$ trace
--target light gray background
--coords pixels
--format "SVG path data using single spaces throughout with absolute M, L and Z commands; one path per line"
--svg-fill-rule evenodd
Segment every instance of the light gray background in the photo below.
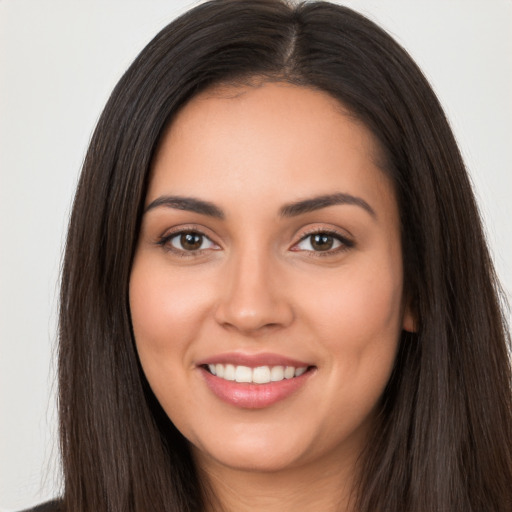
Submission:
M 153 1 L 0 0 L 0 397 L 0 510 L 5 512 L 23 508 L 58 494 L 60 482 L 56 436 L 55 381 L 54 359 L 58 278 L 63 240 L 74 188 L 90 135 L 106 99 L 121 74 L 146 43 L 174 17 L 197 3 L 189 0 Z M 346 3 L 371 17 L 393 34 L 410 52 L 431 81 L 449 117 L 472 176 L 498 270 L 509 296 L 512 289 L 512 148 L 512 2 L 508 0 L 360 0 Z

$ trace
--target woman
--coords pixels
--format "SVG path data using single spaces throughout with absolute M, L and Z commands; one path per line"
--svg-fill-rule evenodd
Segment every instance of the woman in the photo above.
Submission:
M 428 84 L 406 53 L 374 24 L 346 8 L 319 2 L 292 7 L 276 1 L 212 1 L 197 7 L 168 26 L 143 51 L 118 84 L 98 124 L 85 161 L 70 224 L 62 281 L 59 364 L 61 435 L 65 488 L 63 510 L 287 510 L 392 511 L 509 510 L 512 502 L 512 436 L 510 374 L 505 323 L 499 307 L 498 290 L 468 178 L 446 119 Z

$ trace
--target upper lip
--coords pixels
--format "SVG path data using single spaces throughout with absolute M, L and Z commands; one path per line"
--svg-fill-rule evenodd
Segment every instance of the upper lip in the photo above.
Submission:
M 273 353 L 244 354 L 244 353 L 231 352 L 214 355 L 197 362 L 197 366 L 201 366 L 213 364 L 232 364 L 236 366 L 245 366 L 253 368 L 264 366 L 292 366 L 296 368 L 313 366 L 309 363 L 285 356 Z

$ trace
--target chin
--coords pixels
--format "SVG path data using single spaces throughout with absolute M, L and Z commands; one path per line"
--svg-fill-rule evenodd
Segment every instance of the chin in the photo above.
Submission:
M 200 439 L 192 439 L 192 449 L 194 456 L 198 462 L 210 461 L 239 471 L 260 472 L 278 472 L 298 467 L 302 464 L 322 456 L 325 447 L 321 446 L 314 442 L 314 438 L 307 429 L 302 429 L 264 425 L 249 425 L 245 424 L 236 429 L 226 429 L 221 431 L 223 435 L 205 438 L 203 443 Z
M 290 453 L 275 449 L 275 447 L 262 450 L 249 446 L 225 446 L 221 449 L 217 450 L 205 451 L 204 450 L 193 446 L 194 457 L 201 462 L 208 458 L 213 463 L 219 464 L 233 470 L 245 472 L 258 473 L 272 473 L 281 472 L 299 466 L 298 453 L 294 450 Z

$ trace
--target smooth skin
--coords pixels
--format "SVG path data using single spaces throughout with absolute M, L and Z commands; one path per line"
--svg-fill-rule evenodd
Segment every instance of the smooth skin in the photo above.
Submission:
M 370 132 L 344 110 L 342 105 L 325 93 L 286 83 L 261 83 L 253 85 L 216 87 L 193 98 L 178 114 L 162 140 L 152 170 L 143 220 L 130 280 L 130 305 L 137 349 L 147 379 L 167 415 L 190 442 L 195 459 L 225 511 L 246 511 L 349 510 L 357 459 L 368 438 L 377 404 L 392 371 L 401 329 L 414 330 L 414 319 L 405 303 L 398 206 L 391 183 L 379 165 L 379 146 Z M 223 353 L 257 354 L 270 353 L 307 362 L 311 369 L 305 383 L 289 397 L 265 408 L 249 409 L 221 401 L 206 385 L 199 362 Z M 329 195 L 328 205 L 313 200 L 310 211 L 289 205 Z M 186 199 L 178 205 L 165 200 L 168 196 Z M 207 203 L 208 208 L 199 208 L 190 198 Z

